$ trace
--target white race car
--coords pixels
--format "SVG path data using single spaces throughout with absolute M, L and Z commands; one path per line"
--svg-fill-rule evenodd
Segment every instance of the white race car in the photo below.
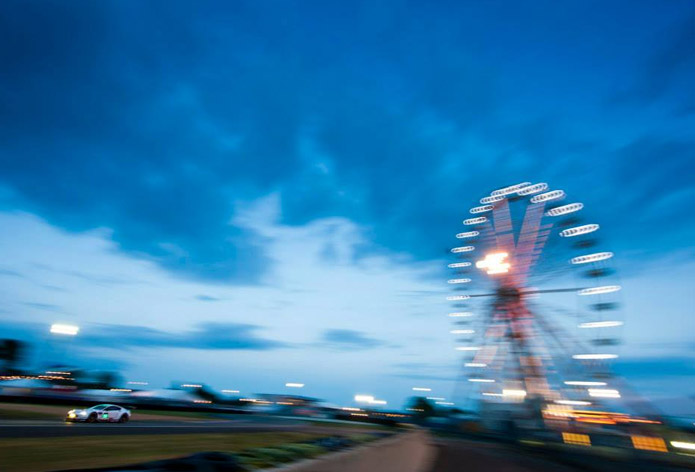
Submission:
M 68 411 L 65 421 L 68 422 L 86 422 L 90 423 L 97 422 L 112 422 L 125 423 L 131 418 L 131 411 L 118 405 L 108 404 L 101 404 L 85 409 L 76 409 Z

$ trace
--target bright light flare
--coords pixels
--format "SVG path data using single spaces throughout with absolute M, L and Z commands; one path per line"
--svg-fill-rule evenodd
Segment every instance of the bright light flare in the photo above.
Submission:
M 594 381 L 565 381 L 564 383 L 565 385 L 578 386 L 607 386 L 606 382 Z
M 556 400 L 555 402 L 556 404 L 574 406 L 587 406 L 591 405 L 591 402 L 586 401 L 570 400 Z
M 473 316 L 473 313 L 469 312 L 456 312 L 452 313 L 449 313 L 448 316 L 451 317 L 469 317 Z
M 80 329 L 78 326 L 65 324 L 53 324 L 50 328 L 50 332 L 54 334 L 69 335 L 73 336 L 78 334 Z
M 464 232 L 456 234 L 456 238 L 457 238 L 461 239 L 474 237 L 479 235 L 480 233 L 477 231 L 472 231 L 468 232 Z
M 297 383 L 289 382 L 290 383 L 286 383 L 285 386 L 291 388 L 303 388 L 305 384 L 301 383 Z
M 415 391 L 431 392 L 431 388 L 423 387 L 412 387 L 412 390 Z
M 603 398 L 621 398 L 619 391 L 614 389 L 593 389 L 589 388 L 588 390 L 590 397 Z
M 488 275 L 494 275 L 508 272 L 511 264 L 503 261 L 509 256 L 506 252 L 501 252 L 499 253 L 491 253 L 486 255 L 484 259 L 476 262 L 476 268 L 486 270 Z
M 477 351 L 481 349 L 480 347 L 464 346 L 458 346 L 460 347 L 456 347 L 455 350 L 462 351 Z
M 475 330 L 467 329 L 455 329 L 450 331 L 451 334 L 471 334 L 475 333 Z
M 481 367 L 485 367 L 488 365 L 485 363 L 472 362 L 464 364 L 467 367 L 478 367 L 483 368 Z
M 469 382 L 484 383 L 494 383 L 495 381 L 494 379 L 478 378 L 469 378 L 468 380 Z

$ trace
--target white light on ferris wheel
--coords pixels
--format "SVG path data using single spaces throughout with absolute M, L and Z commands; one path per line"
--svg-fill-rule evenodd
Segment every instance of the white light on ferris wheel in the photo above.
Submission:
M 460 262 L 458 263 L 454 263 L 448 264 L 448 267 L 451 268 L 460 268 L 467 267 L 471 266 L 471 262 Z
M 451 252 L 454 253 L 459 253 L 470 252 L 475 250 L 475 247 L 473 246 L 463 246 L 459 247 L 456 247 L 451 249 Z
M 561 190 L 556 190 L 536 195 L 530 199 L 532 203 L 538 203 L 545 202 L 558 199 L 565 197 L 565 192 Z
M 596 253 L 572 258 L 570 261 L 573 264 L 583 264 L 588 263 L 595 262 L 612 258 L 614 254 L 611 252 L 599 252 L 601 253 Z
M 622 288 L 617 285 L 612 285 L 610 286 L 603 286 L 584 289 L 578 291 L 578 294 L 584 296 L 596 295 L 609 293 L 618 291 Z
M 581 203 L 573 203 L 548 210 L 546 213 L 547 216 L 558 216 L 567 214 L 575 212 L 580 210 L 585 206 Z
M 480 203 L 485 204 L 494 203 L 500 201 L 504 199 L 504 197 L 500 195 L 494 195 L 496 196 L 491 196 L 485 197 L 480 199 Z
M 449 332 L 452 334 L 472 334 L 476 332 L 474 330 L 466 329 L 456 329 Z
M 474 314 L 470 312 L 455 312 L 453 313 L 449 313 L 448 317 L 470 317 Z
M 559 233 L 561 237 L 572 237 L 576 236 L 590 233 L 595 231 L 599 229 L 599 224 L 589 224 L 563 230 Z
M 517 193 L 524 196 L 533 194 L 547 190 L 549 184 L 543 183 L 531 185 L 519 189 Z
M 462 239 L 465 238 L 469 238 L 477 236 L 480 234 L 478 231 L 472 231 L 468 232 L 464 232 L 456 234 L 456 238 Z
M 471 282 L 471 279 L 469 278 L 462 278 L 458 279 L 449 279 L 448 282 L 450 284 L 463 284 Z
M 580 328 L 603 328 L 623 326 L 623 322 L 619 321 L 600 321 L 598 322 L 590 322 L 582 323 L 577 326 Z
M 481 349 L 480 347 L 468 346 L 458 346 L 460 347 L 456 347 L 455 350 L 462 351 L 477 351 Z
M 507 187 L 500 189 L 491 192 L 491 196 L 502 196 L 517 192 L 521 189 L 527 187 L 532 184 L 529 182 L 525 182 L 518 184 Z
M 619 356 L 615 354 L 578 354 L 571 356 L 575 359 L 580 360 L 601 360 L 614 359 Z
M 490 211 L 493 209 L 493 205 L 482 205 L 484 206 L 480 206 L 472 208 L 468 211 L 472 214 L 481 213 L 485 212 Z
M 474 225 L 484 223 L 488 221 L 486 217 L 476 217 L 478 218 L 473 218 L 464 220 L 463 223 L 465 225 Z
M 455 296 L 450 296 L 446 297 L 446 300 L 451 301 L 458 301 L 467 300 L 471 297 L 467 295 L 457 295 Z

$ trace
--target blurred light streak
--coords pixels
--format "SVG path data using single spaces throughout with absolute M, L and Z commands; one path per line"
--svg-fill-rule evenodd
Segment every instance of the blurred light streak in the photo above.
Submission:
M 555 403 L 558 404 L 562 405 L 581 406 L 587 406 L 591 405 L 591 402 L 586 401 L 570 400 L 556 400 Z
M 565 385 L 582 386 L 603 386 L 607 385 L 606 382 L 594 381 L 565 381 L 564 383 Z
M 680 441 L 670 441 L 670 444 L 674 447 L 682 449 L 691 450 L 695 451 L 695 443 L 686 442 Z
M 578 354 L 571 356 L 575 359 L 580 360 L 595 360 L 614 359 L 619 356 L 615 354 Z
M 563 441 L 567 444 L 579 445 L 586 446 L 591 446 L 591 444 L 589 436 L 585 434 L 572 433 L 566 432 L 562 432 Z
M 289 382 L 290 383 L 286 383 L 285 386 L 291 388 L 303 388 L 305 384 L 301 383 L 297 383 Z
M 54 334 L 70 335 L 72 336 L 77 335 L 80 329 L 78 326 L 65 324 L 53 324 L 50 328 L 50 332 Z
M 592 322 L 582 323 L 577 326 L 580 328 L 602 328 L 622 326 L 624 322 L 618 321 L 601 321 L 599 322 Z
M 456 238 L 462 239 L 463 238 L 468 238 L 478 236 L 480 233 L 477 231 L 472 231 L 468 232 L 464 232 L 456 234 Z
M 590 397 L 605 398 L 621 398 L 620 394 L 618 390 L 610 389 L 593 389 L 588 389 Z
M 469 317 L 473 315 L 473 313 L 469 312 L 455 312 L 453 313 L 449 313 L 448 317 Z
M 431 392 L 431 388 L 423 387 L 413 387 L 412 390 L 414 391 L 418 391 Z

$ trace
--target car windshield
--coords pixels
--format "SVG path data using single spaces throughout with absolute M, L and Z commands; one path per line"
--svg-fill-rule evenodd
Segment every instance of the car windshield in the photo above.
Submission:
M 97 411 L 105 409 L 105 408 L 110 405 L 105 405 L 106 404 L 102 405 L 97 405 L 90 408 L 91 410 L 95 410 Z

